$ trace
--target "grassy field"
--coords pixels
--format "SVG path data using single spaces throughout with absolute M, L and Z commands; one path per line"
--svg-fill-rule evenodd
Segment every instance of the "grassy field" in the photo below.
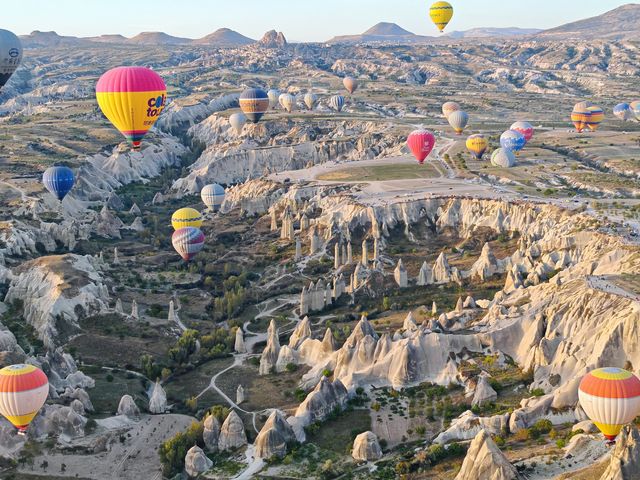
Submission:
M 409 179 L 432 178 L 440 176 L 432 165 L 426 164 L 420 165 L 416 163 L 414 164 L 387 164 L 381 165 L 363 166 L 347 168 L 324 174 L 317 177 L 318 180 L 333 181 L 375 181 L 394 180 Z
M 371 421 L 369 411 L 362 409 L 355 409 L 342 414 L 333 419 L 324 422 L 318 432 L 313 433 L 308 436 L 308 441 L 323 449 L 342 454 L 349 453 L 355 436 L 371 429 Z

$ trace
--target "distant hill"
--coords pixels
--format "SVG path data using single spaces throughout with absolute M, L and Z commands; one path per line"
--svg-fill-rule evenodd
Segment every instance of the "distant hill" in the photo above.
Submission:
M 221 28 L 199 39 L 193 40 L 193 44 L 210 45 L 226 47 L 240 46 L 254 43 L 256 41 L 228 28 Z
M 25 47 L 35 47 L 40 46 L 49 47 L 63 45 L 77 44 L 81 42 L 79 38 L 71 36 L 60 36 L 54 31 L 43 32 L 36 30 L 27 35 L 21 35 L 20 38 Z
M 640 40 L 640 30 L 638 27 L 640 20 L 640 4 L 627 4 L 598 16 L 570 23 L 564 25 L 540 32 L 536 37 L 540 39 L 549 40 L 565 40 L 574 39 L 591 40 L 596 39 L 619 40 Z
M 327 43 L 372 43 L 376 42 L 385 43 L 410 43 L 425 42 L 433 38 L 432 37 L 420 36 L 406 30 L 394 23 L 380 22 L 361 34 L 357 35 L 353 35 L 337 36 L 329 40 Z
M 187 44 L 192 42 L 192 39 L 177 37 L 172 36 L 163 32 L 143 32 L 127 40 L 129 43 L 161 45 L 174 45 Z
M 128 38 L 118 34 L 107 34 L 105 35 L 101 35 L 97 37 L 85 37 L 82 39 L 94 42 L 105 43 L 126 43 L 130 40 Z
M 447 37 L 458 39 L 463 38 L 499 38 L 506 37 L 527 36 L 537 34 L 543 30 L 537 29 L 531 29 L 512 27 L 510 28 L 475 28 L 463 31 L 454 31 L 445 35 Z

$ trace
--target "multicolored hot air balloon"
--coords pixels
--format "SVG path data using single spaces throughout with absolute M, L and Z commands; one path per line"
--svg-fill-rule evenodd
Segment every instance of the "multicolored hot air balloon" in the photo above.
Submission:
M 282 93 L 279 97 L 279 102 L 282 107 L 289 113 L 290 113 L 294 110 L 295 110 L 296 101 L 294 96 L 288 93 Z
M 492 154 L 491 159 L 491 163 L 496 166 L 504 168 L 509 168 L 515 166 L 516 160 L 514 153 L 510 149 L 498 148 Z
M 507 130 L 501 135 L 500 140 L 500 144 L 503 149 L 506 149 L 516 153 L 520 152 L 524 147 L 526 143 L 526 140 L 524 135 L 518 131 L 512 130 Z
M 629 103 L 618 103 L 613 109 L 613 114 L 622 121 L 626 121 L 630 120 L 634 118 L 634 113 Z
M 571 120 L 575 127 L 578 133 L 582 133 L 588 122 L 591 114 L 588 108 L 593 105 L 588 101 L 584 101 L 576 104 L 573 108 L 571 116 Z
M 172 227 L 176 230 L 186 227 L 194 227 L 199 228 L 202 226 L 203 220 L 202 215 L 196 210 L 192 208 L 187 207 L 176 210 L 173 214 L 171 219 Z
M 270 103 L 269 97 L 263 90 L 255 88 L 251 88 L 244 91 L 239 98 L 239 104 L 242 111 L 245 115 L 248 121 L 252 123 L 258 123 L 264 114 L 268 110 Z
M 42 370 L 30 364 L 17 364 L 1 368 L 0 373 L 0 413 L 12 424 L 17 428 L 20 434 L 25 434 L 27 428 L 44 404 L 49 394 L 49 380 Z
M 640 121 L 640 101 L 632 101 L 629 105 L 632 112 L 636 120 Z
M 585 375 L 581 381 L 578 392 L 580 406 L 608 440 L 613 442 L 625 424 L 629 423 L 640 414 L 640 380 L 631 372 L 618 368 L 607 367 L 594 370 Z
M 337 112 L 341 112 L 342 109 L 344 105 L 344 97 L 339 95 L 335 95 L 330 98 L 329 103 L 330 107 L 337 111 Z
M 357 80 L 350 76 L 348 76 L 343 79 L 343 84 L 345 88 L 349 93 L 349 94 L 353 94 L 358 88 L 359 84 Z
M 449 101 L 445 102 L 442 106 L 442 112 L 445 118 L 448 118 L 451 113 L 455 111 L 461 110 L 461 108 L 459 104 L 455 102 Z
M 55 196 L 58 200 L 62 201 L 72 188 L 75 182 L 75 177 L 73 171 L 69 168 L 65 166 L 54 166 L 49 168 L 44 172 L 42 181 L 46 189 Z
M 591 131 L 595 132 L 605 117 L 604 110 L 600 107 L 594 105 L 589 107 L 588 106 L 589 116 L 587 122 L 587 126 Z
M 206 207 L 211 210 L 217 211 L 222 204 L 224 200 L 225 196 L 225 190 L 220 184 L 215 183 L 213 184 L 209 184 L 202 188 L 201 193 L 201 198 Z
M 241 134 L 244 126 L 247 120 L 246 116 L 242 113 L 233 113 L 229 118 L 229 122 L 232 127 L 236 132 L 239 136 Z
M 96 95 L 97 101 L 102 111 L 107 118 L 125 137 L 131 143 L 134 150 L 139 150 L 143 138 L 156 121 L 163 110 L 167 101 L 165 84 L 161 77 L 151 69 L 142 67 L 118 67 L 108 71 L 101 76 L 96 85 Z
M 528 122 L 524 121 L 518 121 L 511 125 L 510 129 L 521 133 L 525 138 L 525 142 L 528 143 L 533 137 L 534 133 L 534 129 L 532 125 Z
M 269 100 L 269 108 L 274 109 L 277 107 L 279 99 L 280 93 L 280 91 L 276 89 L 269 89 L 267 93 L 267 96 Z
M 309 110 L 313 110 L 315 107 L 318 101 L 318 97 L 315 93 L 309 92 L 305 94 L 304 98 L 304 102 L 308 109 Z
M 412 131 L 412 133 L 407 137 L 407 145 L 416 159 L 422 165 L 426 159 L 433 149 L 435 144 L 435 138 L 433 134 L 427 130 L 423 129 Z
M 189 261 L 198 253 L 202 250 L 204 246 L 205 236 L 199 228 L 193 227 L 185 227 L 176 230 L 172 235 L 172 244 L 174 248 L 185 261 Z
M 466 141 L 466 146 L 469 151 L 476 160 L 481 160 L 488 147 L 488 141 L 484 135 L 480 134 L 476 134 L 468 137 Z
M 0 29 L 0 89 L 4 86 L 16 70 L 20 64 L 22 59 L 22 46 L 18 37 L 13 33 L 7 30 Z
M 448 2 L 444 1 L 437 1 L 431 5 L 429 13 L 431 19 L 433 23 L 437 26 L 438 30 L 442 33 L 452 18 L 453 16 L 453 7 Z
M 450 125 L 458 135 L 461 135 L 468 123 L 469 117 L 467 113 L 461 110 L 457 110 L 450 113 L 447 118 Z

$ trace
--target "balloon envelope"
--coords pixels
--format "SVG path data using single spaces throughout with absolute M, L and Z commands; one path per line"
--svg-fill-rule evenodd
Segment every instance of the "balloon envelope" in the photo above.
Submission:
M 268 90 L 267 94 L 269 101 L 269 107 L 273 109 L 277 107 L 280 94 L 279 90 L 275 89 L 272 89 Z
M 587 122 L 587 127 L 592 131 L 596 131 L 601 123 L 604 119 L 605 115 L 603 109 L 595 105 L 588 107 L 589 115 Z
M 445 118 L 448 118 L 450 114 L 454 111 L 462 110 L 459 104 L 455 102 L 449 101 L 445 102 L 442 106 L 442 112 Z
M 581 381 L 578 392 L 580 405 L 587 415 L 601 431 L 607 439 L 614 440 L 624 425 L 631 422 L 640 412 L 640 380 L 632 373 L 626 370 L 608 367 L 594 370 L 585 375 Z
M 248 121 L 252 123 L 258 123 L 264 114 L 268 110 L 270 103 L 269 96 L 261 89 L 252 88 L 244 91 L 241 95 L 239 101 L 240 108 L 245 115 Z
M 467 113 L 461 110 L 457 110 L 450 113 L 448 119 L 450 125 L 459 136 L 462 133 L 467 125 L 469 117 Z
M 347 91 L 351 94 L 353 94 L 357 89 L 359 85 L 358 81 L 352 77 L 348 76 L 343 79 L 343 84 Z
M 439 1 L 432 4 L 430 8 L 429 14 L 432 21 L 436 26 L 441 33 L 453 17 L 453 7 L 448 2 L 444 1 Z
M 75 177 L 73 172 L 70 168 L 63 166 L 53 166 L 55 167 L 50 167 L 44 172 L 42 181 L 47 190 L 55 196 L 58 200 L 62 200 L 72 188 L 75 181 Z
M 108 71 L 101 76 L 96 85 L 96 97 L 101 110 L 107 118 L 125 137 L 132 145 L 134 149 L 139 149 L 142 139 L 155 122 L 163 110 L 167 101 L 165 84 L 161 77 L 151 69 L 142 67 L 118 67 Z
M 18 37 L 13 33 L 7 30 L 0 29 L 0 89 L 5 85 L 21 63 L 23 51 L 21 43 Z
M 292 94 L 284 93 L 279 96 L 279 102 L 282 107 L 289 113 L 291 113 L 295 108 L 295 102 L 296 104 L 295 98 Z
M 577 132 L 581 133 L 586 127 L 591 115 L 589 108 L 592 104 L 588 101 L 585 101 L 575 104 L 571 116 L 571 120 L 575 127 Z
M 625 121 L 630 120 L 634 118 L 634 113 L 631 107 L 628 103 L 619 103 L 614 107 L 613 112 L 615 116 L 621 120 Z
M 49 383 L 47 377 L 42 370 L 32 365 L 26 364 L 17 364 L 1 368 L 0 373 L 0 413 L 21 432 L 25 431 L 30 423 L 44 404 L 49 394 Z
M 242 113 L 235 113 L 229 116 L 229 122 L 232 127 L 238 135 L 240 135 L 247 120 L 245 115 Z
M 214 210 L 218 210 L 224 200 L 225 196 L 225 189 L 220 185 L 215 183 L 204 186 L 201 191 L 201 198 L 204 204 L 210 209 Z
M 479 134 L 469 136 L 466 142 L 466 146 L 469 151 L 476 159 L 481 160 L 488 147 L 488 141 L 484 135 Z
M 528 122 L 524 121 L 518 121 L 511 125 L 510 129 L 518 132 L 524 135 L 527 144 L 532 138 L 534 133 L 534 129 L 532 125 Z
M 636 120 L 640 120 L 640 101 L 632 101 L 629 105 L 631 109 Z
M 203 222 L 202 215 L 196 210 L 192 208 L 187 207 L 176 210 L 173 214 L 171 219 L 172 227 L 176 230 L 186 227 L 195 227 L 200 228 Z
M 344 97 L 343 97 L 339 95 L 336 95 L 331 97 L 329 103 L 331 107 L 335 110 L 339 112 L 341 111 L 344 105 Z
M 513 130 L 507 130 L 501 135 L 500 140 L 500 144 L 503 149 L 509 150 L 513 152 L 517 152 L 521 151 L 524 147 L 526 143 L 525 136 L 521 133 L 517 131 Z
M 199 252 L 203 249 L 205 239 L 204 235 L 199 228 L 193 227 L 185 227 L 176 230 L 172 235 L 172 244 L 174 248 L 185 261 L 189 261 Z
M 305 94 L 304 98 L 304 102 L 308 109 L 309 110 L 313 110 L 313 109 L 316 105 L 318 101 L 318 97 L 315 93 L 309 92 Z
M 496 166 L 505 168 L 509 168 L 515 165 L 516 161 L 514 153 L 510 150 L 501 148 L 495 150 L 492 154 L 491 159 L 491 163 Z
M 420 164 L 423 164 L 425 159 L 431 152 L 435 144 L 435 138 L 433 134 L 427 130 L 422 129 L 413 131 L 407 138 L 407 145 Z

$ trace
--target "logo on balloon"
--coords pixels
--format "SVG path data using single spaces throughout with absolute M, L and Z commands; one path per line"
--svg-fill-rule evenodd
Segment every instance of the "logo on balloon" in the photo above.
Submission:
M 19 51 L 18 49 L 14 47 L 15 48 L 11 48 L 8 53 L 11 58 L 15 58 L 15 57 L 19 56 Z
M 161 96 L 150 98 L 147 103 L 148 107 L 147 112 L 147 117 L 157 117 L 162 111 L 165 105 L 166 101 L 166 95 L 162 94 Z

